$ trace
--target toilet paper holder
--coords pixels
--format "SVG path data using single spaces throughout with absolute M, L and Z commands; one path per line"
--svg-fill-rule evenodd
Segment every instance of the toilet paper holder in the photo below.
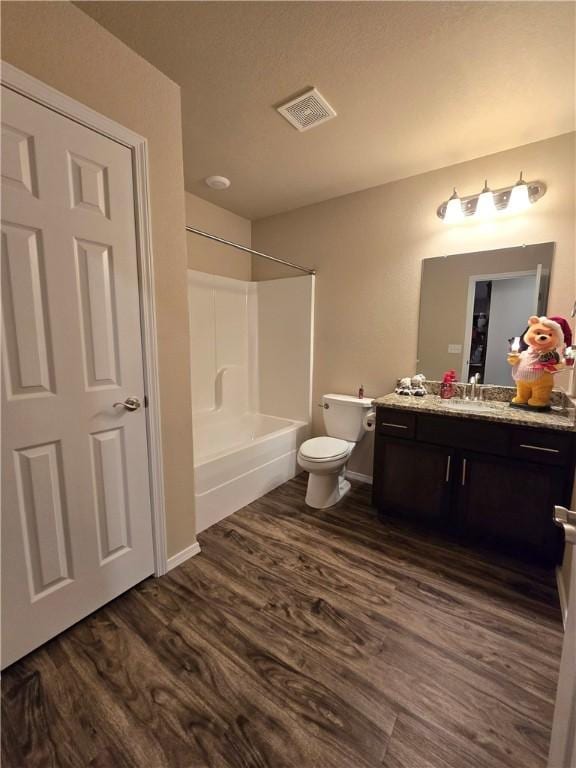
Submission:
M 371 410 L 365 415 L 363 420 L 364 426 L 367 432 L 374 432 L 376 425 L 376 410 Z

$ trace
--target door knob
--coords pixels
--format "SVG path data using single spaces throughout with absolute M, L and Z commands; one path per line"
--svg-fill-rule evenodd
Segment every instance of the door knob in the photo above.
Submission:
M 574 544 L 576 545 L 576 513 L 561 506 L 554 506 L 554 522 L 564 528 L 565 539 L 567 543 Z
M 128 411 L 132 412 L 138 410 L 141 406 L 141 402 L 137 397 L 133 396 L 129 396 L 122 402 L 117 402 L 113 404 L 113 407 L 122 406 Z

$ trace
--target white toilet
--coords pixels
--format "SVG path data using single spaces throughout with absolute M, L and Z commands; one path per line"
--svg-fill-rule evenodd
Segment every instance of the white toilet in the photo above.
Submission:
M 306 500 L 308 506 L 319 509 L 331 507 L 339 501 L 350 489 L 350 484 L 345 477 L 346 465 L 355 446 L 362 438 L 368 429 L 368 417 L 372 404 L 372 398 L 359 398 L 347 395 L 327 394 L 322 397 L 323 417 L 328 436 L 309 439 L 301 444 L 298 454 L 298 463 L 301 468 L 309 472 Z

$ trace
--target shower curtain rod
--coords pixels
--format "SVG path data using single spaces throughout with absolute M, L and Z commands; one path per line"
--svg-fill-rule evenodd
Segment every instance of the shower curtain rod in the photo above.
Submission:
M 185 226 L 186 231 L 187 231 L 235 248 L 240 250 L 269 260 L 288 266 L 311 275 L 316 275 L 316 270 L 310 269 L 270 255 L 252 249 L 190 226 Z

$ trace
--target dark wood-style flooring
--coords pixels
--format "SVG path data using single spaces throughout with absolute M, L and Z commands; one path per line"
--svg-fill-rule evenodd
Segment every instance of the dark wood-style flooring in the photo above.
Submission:
M 363 768 L 542 768 L 546 762 L 562 637 L 560 615 L 552 573 L 473 553 L 397 523 L 381 524 L 370 506 L 368 487 L 356 487 L 339 506 L 324 512 L 311 511 L 303 504 L 306 476 L 300 476 L 200 535 L 202 553 L 160 579 L 147 580 L 4 672 L 2 689 L 2 768 Z

